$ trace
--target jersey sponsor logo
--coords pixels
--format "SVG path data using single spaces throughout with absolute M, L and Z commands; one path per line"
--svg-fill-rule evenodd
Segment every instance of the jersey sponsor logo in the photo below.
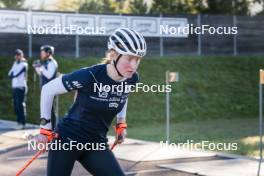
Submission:
M 121 92 L 111 92 L 111 95 L 121 96 L 120 97 L 124 94 Z
M 69 90 L 73 90 L 72 86 L 70 85 L 68 81 L 65 81 L 65 83 L 66 85 Z
M 109 107 L 112 108 L 117 108 L 119 106 L 118 103 L 109 103 Z
M 72 83 L 74 87 L 79 88 L 77 89 L 84 87 L 77 81 L 72 81 Z
M 109 100 L 109 102 L 115 102 L 113 101 L 120 102 L 120 98 L 118 97 L 111 97 Z
M 108 94 L 107 92 L 98 92 L 98 96 L 101 98 L 107 98 Z

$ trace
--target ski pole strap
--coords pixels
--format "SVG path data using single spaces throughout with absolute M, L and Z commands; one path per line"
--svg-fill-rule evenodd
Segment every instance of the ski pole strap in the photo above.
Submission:
M 123 130 L 127 128 L 127 124 L 125 123 L 118 123 L 117 125 L 116 123 L 115 132 L 116 132 L 118 136 L 122 134 Z
M 54 138 L 58 138 L 58 134 L 54 132 L 51 130 L 46 129 L 42 128 L 40 128 L 40 134 L 46 135 L 48 139 L 48 142 L 51 142 Z

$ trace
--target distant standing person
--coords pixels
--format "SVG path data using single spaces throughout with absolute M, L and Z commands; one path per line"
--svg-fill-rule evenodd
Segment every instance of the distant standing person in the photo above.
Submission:
M 47 83 L 55 78 L 56 78 L 57 75 L 58 65 L 56 61 L 53 56 L 54 54 L 54 47 L 49 45 L 42 45 L 40 49 L 40 59 L 41 59 L 40 63 L 33 63 L 33 68 L 34 66 L 35 70 L 40 77 L 41 84 L 41 88 Z M 55 115 L 54 108 L 52 108 L 52 113 L 51 117 L 52 129 L 54 129 L 56 121 L 56 117 Z
M 23 129 L 25 128 L 26 120 L 26 104 L 25 102 L 27 90 L 27 74 L 28 66 L 27 61 L 24 57 L 23 51 L 20 49 L 16 49 L 14 55 L 15 60 L 12 67 L 9 72 L 8 75 L 9 77 L 12 81 L 12 86 L 13 100 L 14 110 L 16 114 L 16 119 L 18 124 L 17 129 Z

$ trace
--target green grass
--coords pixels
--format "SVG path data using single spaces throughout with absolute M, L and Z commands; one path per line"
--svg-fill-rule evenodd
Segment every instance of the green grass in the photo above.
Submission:
M 223 119 L 209 120 L 182 122 L 176 122 L 171 124 L 170 129 L 170 142 L 175 143 L 186 143 L 188 140 L 194 143 L 200 143 L 203 141 L 208 141 L 211 143 L 225 143 L 226 147 L 226 153 L 230 153 L 243 155 L 250 156 L 258 156 L 259 139 L 258 134 L 258 119 L 242 118 L 235 118 L 233 119 Z M 128 128 L 128 135 L 130 138 L 134 138 L 151 141 L 164 142 L 166 141 L 165 130 L 165 124 L 160 124 L 155 125 L 133 126 Z M 237 150 L 229 150 L 229 143 L 237 143 Z M 209 148 L 205 146 L 205 150 Z
M 254 155 L 257 148 L 257 141 L 253 142 L 255 144 L 246 144 L 240 141 L 247 137 L 253 137 L 257 135 L 258 99 L 258 91 L 259 69 L 264 67 L 264 61 L 262 57 L 172 57 L 165 58 L 147 58 L 142 61 L 139 70 L 141 82 L 145 84 L 165 84 L 165 70 L 178 71 L 180 75 L 180 82 L 172 84 L 171 105 L 172 138 L 174 142 L 182 142 L 190 138 L 198 142 L 202 140 L 219 141 L 237 141 L 241 144 L 237 153 L 245 155 Z M 165 105 L 165 93 L 150 93 L 138 92 L 131 95 L 129 99 L 129 104 L 127 116 L 130 137 L 158 141 L 164 139 Z M 0 108 L 1 118 L 15 120 L 12 105 L 10 80 L 7 79 L 7 73 L 12 64 L 12 59 L 8 58 L 0 58 L 0 97 L 1 103 Z M 29 90 L 27 103 L 28 117 L 28 122 L 35 123 L 39 123 L 39 94 L 38 83 L 33 81 L 33 70 L 31 66 L 32 60 L 29 60 Z M 95 58 L 73 59 L 65 58 L 58 58 L 59 67 L 59 71 L 63 73 L 68 73 L 79 68 L 92 65 L 100 61 Z M 60 96 L 60 116 L 63 116 L 67 111 L 73 100 L 73 93 Z

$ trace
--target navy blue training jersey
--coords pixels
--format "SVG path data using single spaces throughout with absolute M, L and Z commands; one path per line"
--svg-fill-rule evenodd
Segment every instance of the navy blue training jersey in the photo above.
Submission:
M 40 80 L 41 87 L 50 81 L 56 78 L 57 73 L 57 65 L 58 67 L 56 60 L 52 59 L 48 59 L 44 61 L 43 60 L 43 65 L 44 69 L 48 70 L 48 66 L 49 64 L 53 64 L 53 67 L 56 67 L 55 71 L 54 72 L 52 77 L 50 78 L 48 78 L 42 74 L 41 73 Z
M 57 131 L 59 132 L 59 134 L 70 139 L 75 140 L 81 142 L 107 142 L 106 134 L 113 119 L 122 109 L 124 106 L 128 97 L 128 92 L 122 91 L 110 91 L 106 89 L 97 89 L 103 85 L 118 85 L 122 84 L 129 85 L 135 85 L 139 78 L 137 72 L 130 79 L 126 79 L 123 83 L 116 81 L 112 79 L 107 75 L 106 64 L 99 64 L 91 67 L 84 68 L 63 76 L 62 81 L 65 88 L 69 91 L 73 90 L 77 90 L 78 92 L 76 100 L 73 104 L 65 118 L 59 123 Z M 95 90 L 95 84 L 99 86 Z

